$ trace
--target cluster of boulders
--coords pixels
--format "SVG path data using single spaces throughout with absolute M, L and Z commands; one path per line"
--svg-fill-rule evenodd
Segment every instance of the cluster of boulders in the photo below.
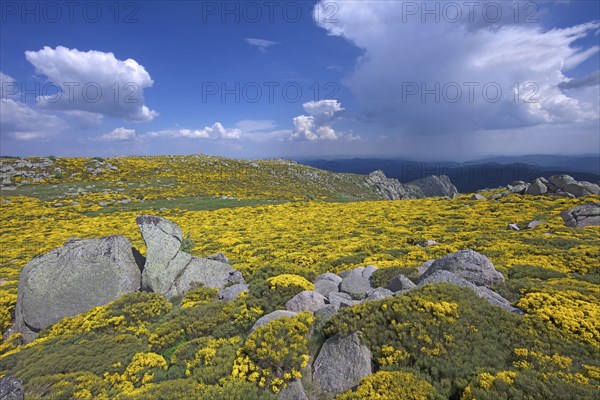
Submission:
M 10 190 L 15 188 L 20 185 L 41 182 L 47 179 L 63 174 L 62 168 L 54 167 L 55 161 L 54 157 L 39 157 L 41 158 L 20 159 L 5 159 L 0 162 L 0 186 L 5 190 Z M 88 161 L 86 168 L 86 172 L 91 175 L 95 176 L 103 173 L 107 171 L 117 171 L 118 167 L 103 159 L 96 158 Z M 17 184 L 16 177 L 22 177 Z
M 38 182 L 51 177 L 50 167 L 54 164 L 53 160 L 44 156 L 38 162 L 34 162 L 24 159 L 18 159 L 12 163 L 5 161 L 4 160 L 0 166 L 0 185 L 4 188 L 16 185 L 13 181 L 15 177 L 22 177 L 22 183 L 31 183 Z
M 325 273 L 317 277 L 314 284 L 315 289 L 303 291 L 295 296 L 286 303 L 286 310 L 277 310 L 260 318 L 251 329 L 253 330 L 276 319 L 292 317 L 303 311 L 310 311 L 324 320 L 331 318 L 339 309 L 356 305 L 361 303 L 403 295 L 410 291 L 428 284 L 446 283 L 460 286 L 470 290 L 493 305 L 517 313 L 522 313 L 508 301 L 487 286 L 504 282 L 504 276 L 496 270 L 488 258 L 472 250 L 462 250 L 425 263 L 419 268 L 420 278 L 415 282 L 401 274 L 393 278 L 385 288 L 372 286 L 371 276 L 378 269 L 374 266 L 360 267 L 345 271 L 340 274 Z M 339 394 L 357 386 L 361 379 L 372 373 L 372 356 L 368 348 L 360 342 L 360 333 L 356 332 L 346 336 L 335 335 L 327 340 L 320 350 L 312 365 L 313 379 L 322 389 L 332 395 Z M 296 397 L 282 397 L 303 399 L 307 398 L 302 389 L 302 384 L 298 381 L 293 384 L 291 388 Z
M 66 317 L 85 312 L 95 307 L 109 303 L 124 294 L 140 290 L 153 291 L 161 294 L 170 299 L 184 295 L 194 283 L 201 283 L 207 287 L 221 289 L 220 297 L 229 300 L 247 288 L 240 272 L 233 269 L 222 254 L 207 258 L 193 257 L 181 250 L 183 235 L 181 228 L 169 220 L 152 216 L 139 216 L 137 223 L 146 244 L 146 257 L 142 256 L 124 236 L 117 236 L 89 239 L 70 239 L 61 247 L 34 258 L 24 267 L 20 275 L 14 325 L 10 331 L 22 332 L 24 342 L 32 342 L 40 330 Z
M 397 179 L 386 177 L 383 171 L 378 170 L 369 174 L 366 178 L 365 184 L 374 190 L 384 198 L 389 200 L 410 199 L 439 196 L 445 196 L 453 198 L 459 193 L 456 188 L 451 182 L 449 177 L 445 175 L 439 176 L 430 176 L 404 184 L 400 183 Z
M 506 187 L 506 191 L 500 193 L 496 193 L 487 198 L 487 200 L 494 200 L 512 194 L 520 194 L 537 196 L 544 195 L 562 197 L 581 197 L 593 194 L 600 194 L 600 185 L 584 181 L 577 181 L 572 177 L 568 175 L 554 175 L 548 179 L 541 177 L 535 179 L 529 183 L 522 181 L 516 181 Z M 472 199 L 475 200 L 485 200 L 486 198 L 477 193 Z

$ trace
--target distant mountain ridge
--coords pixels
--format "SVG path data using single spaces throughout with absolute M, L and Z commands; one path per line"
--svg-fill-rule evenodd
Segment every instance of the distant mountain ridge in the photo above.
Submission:
M 481 189 L 505 186 L 517 180 L 530 181 L 538 177 L 548 178 L 553 175 L 568 174 L 577 180 L 597 183 L 600 179 L 600 156 L 587 155 L 583 156 L 564 156 L 533 155 L 513 157 L 512 156 L 488 158 L 461 163 L 448 161 L 432 162 L 422 162 L 403 159 L 363 158 L 296 160 L 299 162 L 313 167 L 335 172 L 340 172 L 358 174 L 367 174 L 375 170 L 382 170 L 387 177 L 396 179 L 403 184 L 430 176 L 437 176 L 446 175 L 461 193 L 474 192 Z

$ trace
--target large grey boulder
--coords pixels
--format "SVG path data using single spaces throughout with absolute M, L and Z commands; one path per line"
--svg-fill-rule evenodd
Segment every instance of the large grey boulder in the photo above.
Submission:
M 342 281 L 341 277 L 335 274 L 331 273 L 324 273 L 326 274 L 319 275 L 316 279 L 314 284 L 315 288 L 315 291 L 325 296 L 329 293 L 333 291 L 339 291 L 339 286 Z
M 486 286 L 503 282 L 504 278 L 501 273 L 495 270 L 494 266 L 488 258 L 483 255 L 472 250 L 464 250 L 449 254 L 436 260 L 421 277 L 421 281 L 437 271 L 444 270 L 449 271 L 457 275 L 478 286 Z
M 429 268 L 436 260 L 437 259 L 431 259 L 426 261 L 420 266 L 419 266 L 417 270 L 419 274 L 420 275 L 424 274 Z
M 591 203 L 582 205 L 572 209 L 561 212 L 561 216 L 565 222 L 566 225 L 570 227 L 581 228 L 588 226 L 600 226 L 600 203 Z
M 141 266 L 143 258 L 124 236 L 110 236 L 96 239 L 70 239 L 64 246 L 34 258 L 21 271 L 15 315 L 16 330 L 23 334 L 25 343 L 32 341 L 40 330 L 64 318 L 85 312 L 95 307 L 109 303 L 124 294 L 139 290 L 141 283 Z
M 443 270 L 439 270 L 420 281 L 418 287 L 430 284 L 441 283 L 447 283 L 467 288 L 473 291 L 480 297 L 486 300 L 491 304 L 506 309 L 507 311 L 519 313 L 521 311 L 512 306 L 509 301 L 490 289 L 484 286 L 478 286 L 461 277 L 456 275 L 451 272 Z
M 358 385 L 361 379 L 372 373 L 372 355 L 370 350 L 360 342 L 360 333 L 356 332 L 346 336 L 336 335 L 328 339 L 323 345 L 313 365 L 313 379 L 323 390 L 332 395 L 338 394 L 354 388 Z
M 410 290 L 416 286 L 410 279 L 403 275 L 399 274 L 391 280 L 387 286 L 387 290 L 388 289 L 393 292 L 397 292 L 405 290 Z
M 15 377 L 10 375 L 6 375 L 0 379 L 0 400 L 24 400 L 24 390 L 21 381 Z
M 521 194 L 525 193 L 529 186 L 529 183 L 528 183 L 521 181 L 516 181 L 512 183 L 510 190 L 511 193 L 520 194 Z
M 586 181 L 577 181 L 569 175 L 557 175 L 550 177 L 550 181 L 559 189 L 563 191 L 571 194 L 576 197 L 580 197 L 592 194 L 600 194 L 600 186 Z
M 289 318 L 294 317 L 298 315 L 298 313 L 290 311 L 282 310 L 277 310 L 265 315 L 257 320 L 251 329 L 251 332 L 262 326 L 267 324 L 277 319 L 282 318 Z
M 350 295 L 354 300 L 361 300 L 365 298 L 368 291 L 372 289 L 370 278 L 373 273 L 377 268 L 373 266 L 368 266 L 366 267 L 358 267 L 345 274 L 340 285 L 339 290 Z
M 548 190 L 548 187 L 544 184 L 540 178 L 536 178 L 525 191 L 525 194 L 534 195 L 541 195 L 545 194 Z
M 314 312 L 322 308 L 326 305 L 327 298 L 321 294 L 315 291 L 306 290 L 299 293 L 293 297 L 293 298 L 286 302 L 286 310 L 297 312 L 308 311 Z
M 193 257 L 180 249 L 183 236 L 181 228 L 173 222 L 156 216 L 141 215 L 135 218 L 147 247 L 146 261 L 142 276 L 142 285 L 144 289 L 159 293 L 170 299 L 175 297 L 184 295 L 191 287 L 192 283 L 200 283 L 207 287 L 220 289 L 231 283 L 237 284 L 244 283 L 240 273 L 232 268 L 229 264 L 222 262 L 225 258 L 220 256 L 209 258 L 201 258 Z
M 288 383 L 286 387 L 279 392 L 278 396 L 278 400 L 309 400 L 304 390 L 303 385 L 301 381 L 297 379 Z

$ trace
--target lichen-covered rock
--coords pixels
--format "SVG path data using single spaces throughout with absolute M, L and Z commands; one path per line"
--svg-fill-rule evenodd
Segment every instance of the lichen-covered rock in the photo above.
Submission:
M 228 301 L 232 301 L 236 299 L 242 293 L 249 290 L 249 285 L 244 283 L 239 283 L 219 289 L 218 296 L 220 300 Z
M 373 266 L 368 266 L 366 267 L 358 267 L 349 271 L 343 278 L 339 290 L 350 295 L 354 300 L 361 300 L 365 298 L 368 291 L 372 289 L 370 278 L 373 273 L 377 268 Z
M 331 273 L 324 273 L 326 274 L 319 275 L 316 279 L 314 285 L 315 291 L 325 296 L 329 293 L 333 291 L 339 291 L 339 286 L 342 281 L 341 277 L 335 274 Z
M 15 314 L 16 329 L 23 334 L 25 342 L 31 342 L 40 330 L 68 316 L 72 316 L 110 302 L 127 293 L 139 290 L 141 283 L 141 274 L 139 262 L 143 259 L 124 236 L 110 236 L 96 239 L 73 239 L 61 247 L 33 259 L 23 268 L 19 279 L 18 296 Z
M 24 390 L 21 381 L 13 376 L 9 375 L 0 378 L 0 400 L 24 400 Z
M 417 286 L 410 279 L 403 275 L 399 274 L 391 280 L 387 286 L 387 290 L 388 289 L 393 292 L 396 292 L 404 290 L 409 290 Z
M 297 379 L 287 384 L 287 387 L 282 390 L 278 395 L 278 400 L 309 400 L 304 390 L 303 386 L 302 381 Z
M 367 298 L 363 301 L 370 301 L 381 300 L 387 298 L 393 297 L 394 293 L 390 290 L 385 288 L 377 288 L 373 289 L 367 293 Z
M 362 378 L 366 377 L 372 373 L 372 355 L 369 349 L 360 342 L 360 333 L 356 332 L 346 336 L 336 335 L 330 338 L 324 343 L 317 356 L 313 365 L 313 380 L 325 391 L 333 395 L 341 393 L 356 387 Z
M 570 227 L 581 228 L 588 226 L 600 226 L 600 203 L 591 203 L 582 205 L 572 209 L 561 212 L 561 216 L 565 222 L 566 225 Z
M 417 272 L 418 270 L 419 275 L 423 275 L 436 260 L 437 259 L 432 259 L 425 261 L 422 265 L 418 267 Z
M 462 278 L 478 286 L 486 286 L 503 282 L 505 278 L 494 267 L 490 260 L 483 255 L 472 250 L 464 250 L 449 254 L 436 260 L 421 277 L 421 280 L 427 277 L 437 271 L 444 270 L 449 271 Z
M 135 218 L 147 247 L 146 261 L 142 276 L 142 285 L 144 289 L 159 293 L 170 299 L 184 294 L 190 290 L 192 283 L 200 283 L 207 287 L 220 289 L 231 283 L 238 284 L 244 282 L 240 272 L 235 270 L 227 263 L 220 261 L 226 259 L 222 254 L 207 258 L 201 258 L 193 257 L 180 249 L 183 236 L 181 228 L 173 222 L 156 216 L 141 215 Z
M 345 307 L 349 307 L 358 304 L 360 304 L 360 300 L 353 300 L 349 294 L 342 292 L 331 292 L 328 296 L 329 301 L 331 305 L 335 306 L 337 309 Z
M 293 298 L 286 302 L 286 310 L 297 312 L 308 311 L 314 312 L 324 307 L 326 304 L 327 299 L 321 294 L 315 291 L 306 290 L 297 294 Z
M 548 187 L 544 184 L 540 178 L 536 178 L 529 186 L 526 190 L 524 194 L 535 195 L 540 195 L 544 194 L 548 192 Z

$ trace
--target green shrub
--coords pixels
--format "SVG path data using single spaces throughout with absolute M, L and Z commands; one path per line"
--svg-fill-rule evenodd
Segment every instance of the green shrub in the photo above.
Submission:
M 500 371 L 510 369 L 517 360 L 514 352 L 515 348 L 535 349 L 539 354 L 551 355 L 555 353 L 577 359 L 579 363 L 571 365 L 563 372 L 576 373 L 582 370 L 580 363 L 594 365 L 598 354 L 597 350 L 543 323 L 540 319 L 520 316 L 491 305 L 471 292 L 450 284 L 436 284 L 417 289 L 399 297 L 366 303 L 342 310 L 326 323 L 324 331 L 327 336 L 339 333 L 346 334 L 356 331 L 363 332 L 362 338 L 373 353 L 373 358 L 377 369 L 392 371 L 411 370 L 429 376 L 439 396 L 458 398 L 465 389 L 472 376 L 481 370 Z
M 416 376 L 413 372 L 397 371 L 392 372 L 384 371 L 380 371 L 361 380 L 360 384 L 354 391 L 350 390 L 336 397 L 336 400 L 357 400 L 368 399 L 391 400 L 427 400 L 431 398 L 435 391 L 431 384 L 424 379 Z
M 371 277 L 371 282 L 373 287 L 387 287 L 387 286 L 393 278 L 400 274 L 404 275 L 412 281 L 414 282 L 418 280 L 419 276 L 417 269 L 397 266 L 392 266 L 394 267 L 380 268 L 373 273 Z
M 194 240 L 191 239 L 189 231 L 181 242 L 180 250 L 186 253 L 191 254 L 196 244 Z
M 524 278 L 546 280 L 551 279 L 562 278 L 566 277 L 566 274 L 553 270 L 539 266 L 525 265 L 516 265 L 508 270 L 508 275 L 509 279 L 526 279 Z

